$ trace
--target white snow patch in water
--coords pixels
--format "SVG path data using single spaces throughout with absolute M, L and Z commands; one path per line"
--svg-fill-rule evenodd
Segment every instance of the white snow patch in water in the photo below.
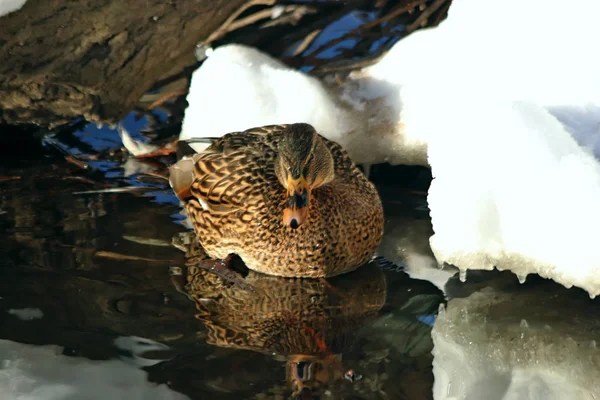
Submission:
M 0 0 L 0 17 L 2 17 L 18 10 L 22 8 L 25 4 L 27 0 Z
M 131 353 L 131 357 L 121 357 L 121 360 L 139 367 L 144 367 L 151 366 L 172 358 L 171 348 L 166 345 L 146 338 L 134 336 L 120 336 L 114 340 L 115 346 L 122 350 L 127 351 Z M 152 354 L 154 355 L 150 358 L 145 357 L 145 354 Z M 166 355 L 162 357 L 157 356 L 162 354 Z
M 186 396 L 171 390 L 165 385 L 159 385 L 148 382 L 146 372 L 142 370 L 118 360 L 102 361 L 94 361 L 78 357 L 69 357 L 61 354 L 62 348 L 54 345 L 38 346 L 18 343 L 6 340 L 0 340 L 0 391 L 2 399 L 35 400 L 94 400 L 117 399 L 174 400 L 190 399 Z
M 38 308 L 23 308 L 21 309 L 8 309 L 6 313 L 13 315 L 18 318 L 22 320 L 30 320 L 41 319 L 44 315 L 42 310 Z

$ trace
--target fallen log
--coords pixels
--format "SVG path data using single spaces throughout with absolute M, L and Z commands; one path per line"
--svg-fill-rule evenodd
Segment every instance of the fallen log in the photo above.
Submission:
M 83 117 L 92 122 L 107 122 L 116 121 L 125 115 L 154 83 L 195 63 L 194 49 L 197 42 L 207 37 L 246 0 L 147 0 L 143 1 L 97 0 L 29 0 L 22 9 L 0 18 L 0 123 L 14 124 L 25 123 L 51 127 L 68 122 L 77 117 Z

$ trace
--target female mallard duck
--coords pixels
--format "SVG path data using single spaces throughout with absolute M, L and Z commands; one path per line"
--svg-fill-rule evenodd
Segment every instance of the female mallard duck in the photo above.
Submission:
M 380 242 L 383 231 L 383 210 L 377 191 L 339 145 L 319 135 L 310 124 L 296 124 L 267 126 L 228 134 L 218 139 L 204 151 L 179 161 L 170 168 L 170 183 L 179 199 L 184 202 L 200 243 L 212 259 L 229 259 L 233 255 L 238 255 L 249 269 L 267 274 L 288 277 L 330 277 L 354 270 L 369 260 Z

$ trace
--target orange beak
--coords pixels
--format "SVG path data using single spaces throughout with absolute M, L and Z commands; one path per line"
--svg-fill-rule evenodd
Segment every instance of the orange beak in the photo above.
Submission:
M 308 215 L 310 192 L 308 185 L 303 177 L 301 175 L 300 178 L 296 180 L 288 178 L 288 196 L 287 205 L 283 213 L 283 221 L 286 226 L 290 226 L 294 229 L 298 228 L 306 219 Z

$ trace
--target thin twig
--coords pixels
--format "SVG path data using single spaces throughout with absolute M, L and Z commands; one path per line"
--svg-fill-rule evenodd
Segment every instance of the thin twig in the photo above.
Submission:
M 128 186 L 126 187 L 118 187 L 110 188 L 95 190 L 84 191 L 72 192 L 73 195 L 89 194 L 112 193 L 127 193 L 131 192 L 147 190 L 151 190 L 151 188 L 135 186 Z
M 160 263 L 170 263 L 177 262 L 177 260 L 167 259 L 155 259 L 143 257 L 129 255 L 123 254 L 107 251 L 97 251 L 93 256 L 100 257 L 120 260 L 139 261 L 153 262 Z
M 64 157 L 66 161 L 73 164 L 82 169 L 86 169 L 86 170 L 90 168 L 89 164 L 86 163 L 78 159 L 71 155 L 68 155 Z
M 297 56 L 306 50 L 314 41 L 322 31 L 321 29 L 316 29 L 307 35 L 306 37 L 297 48 L 294 52 L 292 56 Z
M 447 17 L 447 14 L 452 3 L 452 0 L 448 0 L 440 11 L 435 19 L 431 24 L 431 26 L 436 26 L 440 24 L 443 19 Z
M 313 70 L 311 72 L 312 75 L 319 75 L 332 73 L 336 72 L 340 72 L 356 70 L 364 68 L 373 65 L 379 61 L 388 53 L 389 49 L 386 49 L 374 55 L 360 60 L 354 61 L 350 61 L 346 62 L 342 65 L 324 65 L 317 67 Z
M 228 28 L 226 33 L 231 32 L 246 26 L 250 25 L 263 19 L 268 19 L 273 15 L 273 11 L 274 7 L 264 9 L 248 16 L 231 23 Z
M 352 1 L 345 3 L 342 7 L 327 14 L 321 15 L 311 23 L 308 24 L 284 35 L 279 41 L 285 43 L 284 49 L 289 43 L 293 43 L 304 40 L 306 36 L 312 34 L 316 29 L 321 31 L 327 26 L 365 3 L 364 1 Z M 297 56 L 290 57 L 285 57 L 280 60 L 291 67 L 296 67 L 299 65 L 303 64 L 304 58 Z M 273 54 L 279 51 L 271 52 Z
M 146 107 L 146 111 L 149 111 L 157 107 L 174 98 L 176 98 L 182 95 L 186 95 L 188 91 L 187 87 L 183 88 L 180 88 L 166 94 L 164 94 L 159 97 L 152 103 Z
M 360 36 L 361 33 L 375 26 L 379 25 L 392 19 L 399 15 L 404 13 L 426 2 L 428 0 L 416 0 L 398 7 L 382 17 L 362 25 L 356 28 L 344 35 L 336 39 L 330 41 L 311 52 L 312 56 L 307 57 L 307 63 L 314 61 L 317 55 L 322 52 L 353 36 Z
M 13 180 L 17 180 L 21 179 L 21 176 L 4 176 L 0 177 L 0 182 L 4 182 Z
M 414 22 L 407 26 L 406 31 L 407 33 L 411 33 L 421 27 L 425 25 L 429 16 L 439 9 L 447 0 L 437 0 L 424 10 Z
M 291 6 L 286 6 L 282 15 L 270 21 L 263 23 L 260 27 L 261 29 L 275 26 L 280 25 L 287 24 L 296 25 L 305 15 L 310 14 L 314 14 L 318 12 L 318 9 L 310 7 L 303 5 L 289 5 Z
M 326 64 L 314 67 L 316 68 L 310 74 L 319 75 L 330 73 L 350 71 L 367 67 L 374 64 L 383 58 L 390 49 L 386 48 L 375 55 L 355 61 L 346 59 L 340 63 L 336 63 L 331 58 Z M 402 38 L 407 36 L 421 27 L 426 24 L 427 18 L 434 14 L 440 9 L 440 15 L 436 19 L 436 26 L 442 20 L 449 7 L 452 2 L 451 0 L 437 0 L 428 7 L 422 9 L 422 13 L 408 26 L 404 32 L 400 32 L 396 35 L 391 34 L 391 36 L 396 36 Z M 384 19 L 389 21 L 391 12 L 384 17 L 370 23 L 369 24 L 373 24 Z M 405 9 L 410 6 L 417 6 L 424 7 L 424 2 L 420 4 L 412 3 L 401 8 Z M 342 41 L 351 36 L 352 32 L 349 33 L 338 39 L 338 41 Z M 369 37 L 368 34 L 362 32 L 361 38 Z M 400 12 L 400 8 L 393 11 L 397 16 Z M 375 35 L 375 37 L 388 35 L 383 34 L 381 35 Z M 318 60 L 312 60 L 314 65 Z M 368 25 L 366 24 L 358 28 L 362 28 Z M 441 10 L 442 5 L 444 6 Z
M 271 6 L 275 4 L 276 0 L 249 0 L 236 11 L 218 28 L 212 33 L 211 33 L 207 39 L 201 42 L 201 45 L 207 46 L 214 41 L 232 30 L 231 26 L 237 18 L 241 14 L 248 9 L 253 6 L 260 5 Z

